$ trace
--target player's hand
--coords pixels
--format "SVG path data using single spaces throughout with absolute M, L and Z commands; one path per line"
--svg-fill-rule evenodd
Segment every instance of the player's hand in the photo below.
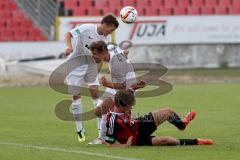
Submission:
M 124 55 L 127 59 L 128 57 L 129 51 L 130 50 L 126 49 L 124 51 Z
M 127 147 L 130 147 L 132 145 L 133 137 L 132 135 L 130 138 L 129 136 L 127 143 L 126 142 Z
M 111 147 L 111 144 L 107 142 L 104 140 L 102 140 L 102 144 L 106 145 L 107 147 Z
M 146 81 L 142 80 L 138 82 L 137 85 L 138 88 L 144 88 L 146 85 L 147 84 Z
M 66 56 L 70 55 L 73 51 L 72 47 L 67 47 L 66 50 Z
M 102 85 L 106 87 L 108 86 L 108 81 L 106 77 L 107 76 L 103 76 L 101 79 Z

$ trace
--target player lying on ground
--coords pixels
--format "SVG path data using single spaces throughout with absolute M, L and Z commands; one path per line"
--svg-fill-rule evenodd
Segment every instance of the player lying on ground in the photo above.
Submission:
M 69 55 L 69 60 L 73 59 L 80 58 L 81 62 L 77 63 L 79 66 L 75 69 L 69 73 L 65 80 L 67 85 L 69 85 L 69 91 L 73 96 L 72 107 L 72 111 L 76 124 L 77 132 L 79 141 L 85 141 L 85 136 L 83 127 L 81 117 L 79 116 L 82 111 L 81 95 L 79 91 L 75 91 L 75 87 L 73 86 L 82 87 L 83 80 L 88 84 L 91 95 L 93 99 L 94 107 L 97 105 L 99 97 L 98 93 L 98 89 L 99 83 L 97 74 L 98 72 L 98 65 L 96 64 L 102 61 L 96 61 L 92 63 L 91 58 L 91 52 L 89 48 L 92 42 L 101 40 L 107 43 L 111 42 L 111 35 L 113 31 L 117 29 L 119 24 L 117 20 L 114 16 L 110 15 L 105 15 L 100 24 L 85 24 L 75 27 L 71 31 L 67 32 L 65 36 L 65 40 L 67 45 L 66 54 Z M 68 65 L 73 65 L 72 63 Z M 100 124 L 100 120 L 99 121 Z
M 105 93 L 102 98 L 101 97 L 102 102 L 98 104 L 96 108 L 94 109 L 94 113 L 97 117 L 101 118 L 100 132 L 99 137 L 88 143 L 90 145 L 103 144 L 103 140 L 105 139 L 107 131 L 106 124 L 106 115 L 109 111 L 113 110 L 115 105 L 114 104 L 114 98 L 115 94 L 113 94 Z M 144 81 L 140 81 L 136 83 L 134 83 L 131 87 L 131 89 L 136 90 L 142 88 L 144 88 L 146 86 L 146 82 Z
M 161 125 L 163 122 L 167 121 L 175 126 L 180 130 L 184 130 L 191 120 L 193 120 L 197 112 L 189 112 L 182 121 L 180 117 L 179 117 L 177 113 L 170 109 L 162 109 L 155 111 L 149 113 L 142 117 L 136 118 L 131 121 L 131 111 L 132 107 L 135 103 L 135 98 L 134 94 L 132 90 L 121 90 L 116 93 L 114 101 L 115 105 L 112 111 L 107 113 L 107 136 L 105 142 L 108 146 L 117 147 L 127 147 L 135 145 L 148 145 L 153 146 L 168 145 L 209 145 L 213 144 L 213 141 L 209 139 L 177 139 L 173 137 L 167 136 L 161 137 L 155 136 L 151 136 L 153 132 L 157 130 L 157 127 Z
M 106 87 L 105 93 L 104 94 L 101 98 L 103 101 L 110 98 L 110 100 L 114 98 L 115 93 L 119 90 L 123 89 L 130 88 L 130 87 L 135 89 L 144 87 L 146 82 L 142 81 L 141 81 L 137 83 L 136 77 L 133 66 L 127 57 L 123 50 L 118 47 L 113 48 L 109 49 L 104 41 L 95 41 L 97 42 L 93 42 L 90 46 L 90 50 L 92 51 L 93 57 L 101 60 L 108 63 L 109 69 L 110 71 L 111 81 L 110 81 L 105 77 L 102 78 L 102 85 Z M 103 114 L 103 112 L 108 113 L 103 111 L 102 114 L 98 117 L 102 117 L 101 121 L 99 138 L 103 138 L 103 136 L 106 136 L 106 127 L 105 114 Z M 88 144 L 97 144 L 102 142 L 97 139 L 94 140 Z M 99 112 L 99 107 L 97 107 L 97 112 Z M 98 106 L 101 106 L 101 103 L 99 103 Z

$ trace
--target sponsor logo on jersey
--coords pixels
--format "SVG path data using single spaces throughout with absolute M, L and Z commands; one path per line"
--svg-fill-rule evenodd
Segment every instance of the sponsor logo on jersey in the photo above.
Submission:
M 90 36 L 87 38 L 92 39 L 94 38 Z

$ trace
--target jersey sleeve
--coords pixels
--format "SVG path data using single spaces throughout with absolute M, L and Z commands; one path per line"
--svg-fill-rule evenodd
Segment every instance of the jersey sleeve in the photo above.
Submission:
M 114 114 L 110 114 L 110 117 L 108 114 L 107 123 L 107 131 L 105 139 L 105 141 L 112 144 L 115 143 L 116 139 L 115 132 L 116 132 L 115 130 L 116 126 L 115 125 L 115 121 L 116 115 Z
M 83 32 L 89 29 L 92 25 L 90 24 L 84 24 L 79 26 L 78 26 L 74 28 L 71 30 L 70 31 L 70 32 L 74 39 L 75 38 L 76 38 L 80 36 L 82 32 Z

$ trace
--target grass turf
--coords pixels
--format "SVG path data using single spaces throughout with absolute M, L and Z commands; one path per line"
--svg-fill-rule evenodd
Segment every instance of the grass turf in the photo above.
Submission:
M 56 104 L 63 99 L 69 99 L 69 96 L 60 94 L 46 87 L 38 88 L 0 88 L 0 142 L 8 142 L 56 148 L 62 148 L 70 150 L 98 153 L 115 156 L 127 157 L 150 160 L 162 159 L 166 160 L 170 159 L 187 160 L 194 159 L 202 160 L 209 159 L 213 160 L 226 159 L 239 159 L 240 155 L 239 151 L 240 141 L 239 112 L 240 100 L 239 102 L 240 88 L 240 84 L 193 84 L 189 85 L 175 85 L 173 90 L 168 94 L 158 97 L 142 98 L 137 100 L 137 104 L 134 109 L 134 113 L 144 113 L 165 107 L 170 107 L 177 111 L 182 116 L 190 110 L 196 110 L 198 114 L 196 118 L 185 131 L 181 132 L 171 125 L 166 123 L 159 127 L 154 135 L 164 136 L 165 135 L 174 136 L 178 138 L 212 138 L 216 143 L 212 146 L 158 147 L 136 147 L 124 149 L 120 148 L 108 148 L 104 146 L 87 146 L 87 143 L 78 143 L 76 138 L 74 122 L 67 122 L 59 120 L 55 115 L 54 110 Z M 16 146 L 0 144 L 0 159 L 7 160 L 29 160 L 42 159 L 46 160 L 55 159 L 67 160 L 84 159 L 109 159 L 104 157 L 92 156 L 88 156 L 84 154 L 79 154 L 29 148 L 24 148 Z M 83 123 L 87 133 L 87 142 L 97 137 L 96 120 L 92 120 Z M 92 109 L 92 102 L 90 98 L 84 97 L 83 99 L 84 111 Z

